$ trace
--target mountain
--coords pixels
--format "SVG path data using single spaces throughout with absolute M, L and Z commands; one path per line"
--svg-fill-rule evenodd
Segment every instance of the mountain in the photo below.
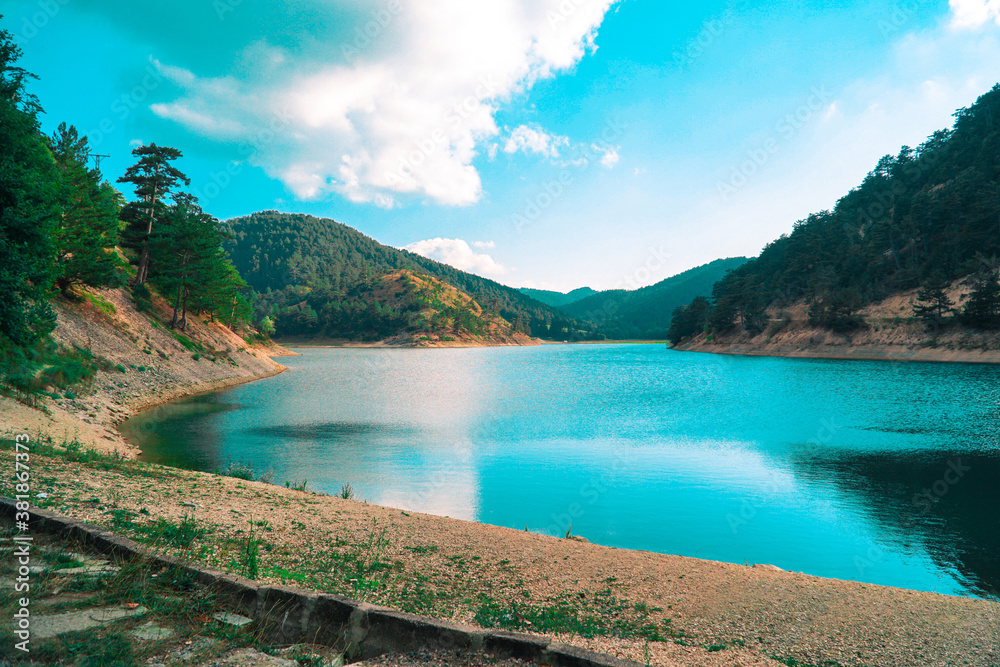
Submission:
M 335 221 L 306 215 L 266 211 L 224 222 L 224 229 L 230 238 L 224 246 L 237 269 L 256 294 L 255 311 L 258 318 L 270 317 L 280 337 L 338 337 L 373 340 L 408 334 L 413 324 L 395 302 L 377 288 L 384 276 L 404 269 L 418 276 L 430 276 L 468 295 L 476 304 L 469 312 L 479 310 L 508 322 L 515 330 L 537 337 L 564 340 L 577 340 L 593 336 L 593 327 L 584 326 L 563 313 L 516 290 L 409 252 L 386 246 L 352 228 Z M 440 337 L 452 335 L 442 319 L 431 318 L 429 334 Z
M 560 308 L 582 299 L 598 293 L 598 292 L 588 287 L 582 287 L 566 293 L 528 288 L 520 288 L 521 292 L 536 300 L 553 307 Z
M 973 328 L 1000 328 L 1000 284 L 997 279 L 1000 258 L 1000 87 L 999 83 L 968 108 L 958 109 L 952 129 L 935 132 L 915 150 L 904 145 L 897 155 L 884 155 L 861 183 L 837 201 L 833 210 L 821 211 L 795 223 L 792 230 L 766 246 L 759 256 L 726 276 L 713 289 L 713 302 L 694 303 L 683 315 L 684 324 L 670 335 L 675 342 L 707 330 L 717 341 L 720 334 L 737 331 L 752 337 L 768 330 L 783 309 L 805 304 L 810 326 L 843 334 L 868 327 L 861 310 L 894 295 L 918 288 L 917 306 L 908 313 L 937 328 L 961 324 Z M 972 286 L 964 304 L 949 303 L 948 291 L 956 280 Z
M 590 322 L 597 326 L 600 332 L 609 338 L 620 339 L 664 339 L 671 322 L 671 318 L 675 309 L 688 303 L 696 297 L 710 295 L 714 284 L 729 272 L 742 266 L 749 259 L 739 257 L 718 260 L 689 270 L 650 286 L 631 291 L 621 290 L 603 291 L 561 307 L 564 312 L 576 319 Z

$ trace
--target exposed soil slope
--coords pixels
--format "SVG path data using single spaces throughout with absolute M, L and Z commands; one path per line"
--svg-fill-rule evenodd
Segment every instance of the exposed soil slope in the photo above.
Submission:
M 495 313 L 488 312 L 471 296 L 438 279 L 402 269 L 380 276 L 368 296 L 383 307 L 407 313 L 407 331 L 379 342 L 375 346 L 434 347 L 468 347 L 522 345 L 534 345 L 538 342 L 526 334 L 516 331 L 512 324 Z M 325 344 L 350 343 L 326 338 L 304 337 L 288 337 L 280 339 L 286 344 Z
M 85 447 L 103 452 L 116 451 L 130 457 L 137 453 L 118 433 L 115 426 L 140 410 L 173 399 L 273 375 L 285 369 L 269 357 L 291 354 L 276 345 L 270 347 L 252 346 L 226 327 L 189 314 L 189 325 L 186 333 L 174 332 L 161 322 L 169 322 L 169 309 L 161 300 L 154 300 L 153 312 L 146 314 L 137 311 L 131 299 L 121 290 L 92 290 L 95 299 L 55 301 L 58 319 L 53 336 L 60 344 L 88 349 L 108 362 L 112 370 L 98 371 L 89 387 L 74 388 L 75 397 L 58 400 L 43 397 L 38 410 L 0 396 L 0 432 L 43 432 L 60 440 L 77 440 Z
M 825 358 L 1000 363 L 1000 332 L 979 331 L 957 326 L 931 328 L 913 316 L 917 289 L 899 293 L 859 311 L 869 326 L 843 335 L 811 326 L 808 322 L 808 303 L 800 302 L 788 307 L 768 309 L 770 324 L 764 332 L 753 336 L 740 331 L 711 338 L 701 335 L 674 347 L 678 350 L 748 355 Z M 950 289 L 950 296 L 955 303 L 961 304 L 970 289 L 957 282 Z

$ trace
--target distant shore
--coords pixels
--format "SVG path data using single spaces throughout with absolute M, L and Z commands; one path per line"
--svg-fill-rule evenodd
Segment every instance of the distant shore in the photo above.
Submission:
M 969 329 L 956 324 L 933 329 L 913 315 L 916 298 L 916 289 L 894 295 L 860 310 L 866 325 L 850 332 L 838 333 L 809 325 L 808 303 L 802 302 L 779 309 L 774 307 L 768 311 L 769 322 L 763 331 L 753 334 L 739 331 L 713 336 L 701 334 L 674 347 L 678 350 L 732 355 L 830 359 L 994 364 L 1000 362 L 1000 332 Z M 952 296 L 957 303 L 961 300 L 962 294 L 956 291 Z
M 702 341 L 687 343 L 671 348 L 683 351 L 742 356 L 847 360 L 865 360 L 899 362 L 970 363 L 983 364 L 1000 364 L 1000 350 L 970 349 L 954 349 L 927 347 L 914 347 L 903 345 L 827 345 L 812 347 L 799 347 L 763 344 L 759 346 L 736 343 L 715 343 Z

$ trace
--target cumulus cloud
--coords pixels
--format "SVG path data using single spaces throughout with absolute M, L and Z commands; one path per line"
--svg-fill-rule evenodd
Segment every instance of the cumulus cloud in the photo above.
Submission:
M 497 276 L 505 274 L 508 269 L 487 254 L 477 253 L 465 240 L 459 239 L 436 238 L 420 241 L 406 246 L 402 249 L 444 263 L 461 270 L 485 276 Z M 473 245 L 480 248 L 491 248 L 495 246 L 492 242 L 474 242 Z
M 474 241 L 472 244 L 474 247 L 482 249 L 489 249 L 495 247 L 495 242 L 491 241 Z
M 616 147 L 605 146 L 607 147 L 594 147 L 602 153 L 602 156 L 599 163 L 606 168 L 610 169 L 614 168 L 620 160 L 620 156 Z
M 153 112 L 218 140 L 243 142 L 250 161 L 284 182 L 299 198 L 319 198 L 334 191 L 356 202 L 374 202 L 392 207 L 400 196 L 427 198 L 445 205 L 468 205 L 480 199 L 482 184 L 473 162 L 482 146 L 499 134 L 494 115 L 503 101 L 530 88 L 538 80 L 575 66 L 595 45 L 597 31 L 615 0 L 495 0 L 491 2 L 439 1 L 402 3 L 388 28 L 394 33 L 376 46 L 352 50 L 350 57 L 333 45 L 322 60 L 297 58 L 295 54 L 260 42 L 246 45 L 247 53 L 259 54 L 238 77 L 204 77 L 167 65 L 160 66 L 183 91 L 176 100 L 153 107 Z M 558 150 L 559 139 L 527 126 L 504 145 L 552 156 Z
M 978 28 L 988 23 L 992 22 L 1000 26 L 1000 0 L 949 0 L 949 4 L 952 14 L 952 25 L 957 28 Z
M 549 158 L 555 158 L 559 156 L 559 146 L 569 146 L 569 138 L 562 136 L 552 135 L 540 128 L 521 125 L 511 132 L 504 146 L 504 152 L 510 154 L 520 151 L 539 154 Z

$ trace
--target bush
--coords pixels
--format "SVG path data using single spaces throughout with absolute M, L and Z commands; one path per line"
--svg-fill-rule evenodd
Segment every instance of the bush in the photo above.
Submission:
M 134 285 L 132 289 L 132 295 L 137 311 L 142 312 L 149 312 L 152 308 L 152 294 L 145 284 Z

